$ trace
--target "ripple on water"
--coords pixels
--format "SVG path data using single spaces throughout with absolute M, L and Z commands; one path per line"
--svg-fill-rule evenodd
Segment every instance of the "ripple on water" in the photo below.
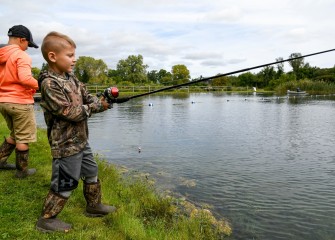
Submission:
M 333 98 L 320 100 L 308 98 L 297 99 L 293 102 L 285 98 L 279 101 L 260 102 L 258 94 L 245 96 L 217 94 L 195 94 L 189 96 L 198 104 L 191 104 L 189 98 L 179 99 L 168 96 L 162 97 L 154 96 L 116 106 L 108 112 L 93 116 L 90 120 L 90 142 L 94 151 L 103 152 L 109 161 L 163 179 L 156 184 L 163 184 L 197 202 L 207 203 L 213 207 L 214 212 L 229 219 L 233 227 L 233 237 L 237 239 L 263 239 L 322 240 L 335 239 L 335 127 L 334 123 L 335 115 Z M 148 107 L 146 102 L 154 102 L 154 107 Z M 138 153 L 139 145 L 142 150 Z

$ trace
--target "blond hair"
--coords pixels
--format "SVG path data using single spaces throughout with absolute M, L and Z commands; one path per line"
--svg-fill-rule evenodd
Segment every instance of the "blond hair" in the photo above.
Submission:
M 76 48 L 76 45 L 74 41 L 69 37 L 68 36 L 58 32 L 54 31 L 53 31 L 49 33 L 44 37 L 41 48 L 42 54 L 44 58 L 47 62 L 49 62 L 48 53 L 50 52 L 54 52 L 58 53 L 59 52 L 69 44 L 73 47 Z

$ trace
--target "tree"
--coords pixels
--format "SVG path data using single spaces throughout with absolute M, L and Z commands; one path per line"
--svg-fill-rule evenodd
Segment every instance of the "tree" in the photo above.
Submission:
M 89 73 L 88 75 L 88 70 L 84 69 L 83 70 L 80 80 L 85 83 L 88 83 L 90 78 Z
M 172 74 L 164 69 L 160 69 L 158 73 L 158 82 L 162 84 L 163 84 L 164 80 L 168 81 L 172 81 Z
M 162 84 L 167 85 L 172 84 L 172 74 L 169 72 L 163 69 L 158 70 L 160 71 L 154 70 L 153 70 L 147 73 L 148 81 L 152 82 L 156 84 Z
M 267 66 L 263 68 L 257 75 L 260 81 L 258 87 L 264 87 L 268 85 L 271 80 L 275 79 L 276 73 L 273 66 Z
M 304 66 L 304 58 L 292 59 L 295 58 L 303 56 L 300 54 L 302 53 L 293 53 L 288 57 L 293 60 L 289 60 L 289 63 L 293 70 L 293 72 L 296 76 L 297 80 L 301 79 L 302 77 L 300 73 L 300 69 Z
M 47 70 L 48 68 L 48 64 L 46 63 L 42 63 L 41 71 Z
M 36 67 L 32 67 L 31 72 L 32 70 L 32 76 L 36 79 L 38 79 L 39 75 L 41 71 L 40 69 Z
M 172 74 L 172 80 L 174 85 L 179 84 L 186 83 L 190 81 L 190 73 L 186 66 L 184 65 L 174 65 L 171 72 Z
M 214 86 L 228 86 L 229 84 L 229 78 L 226 76 L 222 76 L 217 78 L 216 78 L 211 81 L 211 85 Z
M 117 65 L 117 70 L 122 81 L 129 81 L 133 83 L 133 84 L 137 83 L 142 84 L 146 82 L 147 82 L 147 77 L 146 70 L 148 67 L 148 65 L 143 64 L 143 59 L 142 55 L 129 55 L 127 59 L 123 60 L 120 60 Z
M 245 72 L 247 73 L 243 73 L 238 76 L 239 84 L 241 86 L 256 86 L 258 87 L 257 83 L 257 79 L 255 75 L 249 72 Z
M 159 77 L 158 72 L 157 70 L 153 70 L 147 73 L 147 75 L 148 81 L 156 84 L 157 83 L 159 82 Z
M 315 68 L 315 73 L 314 80 L 324 81 L 329 82 L 335 82 L 335 66 L 332 68 L 325 68 L 321 69 L 319 68 Z
M 282 84 L 286 84 L 284 83 L 291 81 L 295 79 L 295 75 L 293 75 L 294 78 L 292 80 L 292 76 L 290 74 L 283 73 L 280 77 L 272 80 L 270 80 L 269 85 L 267 87 L 270 89 L 274 89 L 278 86 Z
M 317 69 L 315 68 L 317 67 L 311 67 L 309 63 L 305 63 L 303 67 L 301 67 L 299 71 L 299 75 L 301 79 L 304 78 L 313 79 L 315 77 Z
M 161 75 L 160 78 L 160 83 L 164 85 L 172 85 L 173 83 L 172 79 L 172 75 L 171 73 L 164 70 L 165 71 L 164 75 Z
M 107 73 L 108 78 L 110 79 L 116 83 L 117 83 L 121 82 L 121 78 L 120 74 L 118 70 L 110 69 L 109 69 Z
M 104 61 L 100 59 L 97 60 L 91 57 L 80 56 L 77 61 L 74 69 L 74 73 L 79 80 L 85 83 L 105 84 L 108 80 L 107 76 L 108 68 Z
M 283 58 L 281 57 L 277 58 L 276 57 L 276 62 L 279 62 L 276 64 L 277 70 L 276 78 L 280 78 L 280 77 L 284 72 L 284 63 L 279 61 L 283 61 Z

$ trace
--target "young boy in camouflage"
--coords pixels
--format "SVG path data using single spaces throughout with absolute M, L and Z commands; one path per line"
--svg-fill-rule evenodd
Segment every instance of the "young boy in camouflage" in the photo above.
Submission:
M 115 207 L 101 204 L 101 187 L 98 178 L 98 167 L 88 142 L 88 128 L 87 121 L 91 114 L 106 111 L 109 107 L 109 103 L 103 98 L 99 98 L 90 94 L 83 83 L 82 83 L 71 73 L 76 62 L 75 57 L 75 51 L 76 45 L 73 40 L 67 36 L 57 32 L 51 32 L 44 38 L 41 49 L 44 58 L 48 64 L 48 70 L 41 73 L 38 80 L 41 92 L 41 106 L 44 112 L 45 121 L 47 125 L 47 133 L 53 159 L 52 164 L 52 169 L 51 188 L 45 200 L 41 216 L 38 221 L 36 227 L 39 231 L 48 232 L 57 231 L 66 232 L 71 229 L 71 225 L 63 222 L 56 217 L 62 210 L 73 190 L 77 188 L 79 179 L 82 178 L 84 185 L 83 193 L 87 203 L 86 210 L 86 215 L 94 217 L 106 215 L 116 210 Z

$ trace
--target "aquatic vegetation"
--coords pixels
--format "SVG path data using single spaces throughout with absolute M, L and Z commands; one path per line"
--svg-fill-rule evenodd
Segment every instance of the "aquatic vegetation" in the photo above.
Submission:
M 280 95 L 286 95 L 288 89 L 289 90 L 294 90 L 298 88 L 299 88 L 303 91 L 305 91 L 310 95 L 314 95 L 335 94 L 335 83 L 322 81 L 313 81 L 306 79 L 305 80 L 301 80 L 297 81 L 296 80 L 283 83 L 276 88 L 276 93 Z

